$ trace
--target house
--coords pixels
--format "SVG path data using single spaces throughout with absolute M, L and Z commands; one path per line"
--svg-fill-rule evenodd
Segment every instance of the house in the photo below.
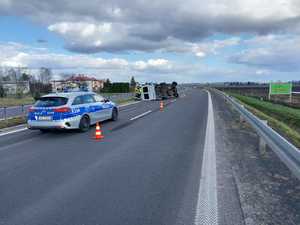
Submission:
M 17 93 L 28 94 L 30 92 L 30 88 L 29 81 L 20 81 L 16 82 L 8 81 L 1 81 L 0 84 L 3 88 L 6 94 L 9 95 L 16 95 Z
M 64 80 L 55 80 L 51 81 L 52 87 L 53 92 L 60 91 L 61 91 L 67 88 L 75 89 L 79 89 L 80 88 L 85 87 L 90 91 L 94 91 L 96 92 L 103 88 L 105 80 L 99 79 L 93 78 L 95 77 L 91 77 L 84 75 L 80 74 L 78 75 L 74 75 Z

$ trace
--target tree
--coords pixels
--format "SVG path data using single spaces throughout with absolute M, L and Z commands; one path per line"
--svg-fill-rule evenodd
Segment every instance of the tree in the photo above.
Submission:
M 134 76 L 132 76 L 130 80 L 130 86 L 131 88 L 135 88 L 136 84 L 136 82 L 134 78 Z
M 16 82 L 17 80 L 17 73 L 15 69 L 11 68 L 7 71 L 7 77 L 9 80 L 10 81 Z
M 104 84 L 104 86 L 109 87 L 111 86 L 111 81 L 108 79 L 107 79 Z
M 8 76 L 3 76 L 2 79 L 4 81 L 11 81 L 9 76 L 7 75 Z
M 41 83 L 45 84 L 49 83 L 52 77 L 52 73 L 51 69 L 43 67 L 41 69 L 40 67 L 39 79 Z
M 22 73 L 20 79 L 22 81 L 30 81 L 31 79 L 31 75 L 24 73 Z
M 6 96 L 5 89 L 4 89 L 2 84 L 0 84 L 0 97 L 2 98 Z

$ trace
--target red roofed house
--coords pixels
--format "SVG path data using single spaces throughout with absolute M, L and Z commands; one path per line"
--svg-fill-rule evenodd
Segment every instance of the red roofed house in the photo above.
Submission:
M 84 85 L 85 86 L 89 89 L 88 90 L 97 92 L 104 87 L 104 84 L 105 80 L 101 79 L 96 79 L 95 77 L 91 77 L 81 74 L 77 75 L 73 75 L 70 77 L 64 80 L 57 80 L 51 81 L 52 87 L 52 89 L 54 92 L 63 90 L 63 89 L 67 87 L 70 88 L 77 88 Z

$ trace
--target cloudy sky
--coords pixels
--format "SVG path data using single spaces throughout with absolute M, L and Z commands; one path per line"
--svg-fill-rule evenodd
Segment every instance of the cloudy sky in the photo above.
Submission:
M 300 0 L 156 0 L 93 0 L 85 1 L 63 0 L 0 0 L 0 66 L 26 66 L 30 68 L 49 67 L 57 74 L 69 72 L 93 74 L 99 78 L 110 78 L 114 81 L 127 81 L 132 74 L 140 82 L 149 81 L 208 82 L 233 81 L 273 81 L 300 80 Z

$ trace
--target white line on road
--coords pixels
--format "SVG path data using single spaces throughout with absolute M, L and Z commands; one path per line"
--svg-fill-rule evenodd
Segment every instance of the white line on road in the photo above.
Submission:
M 132 121 L 140 118 L 152 112 L 152 110 L 148 110 L 150 111 L 145 112 L 134 117 L 129 120 Z
M 214 115 L 212 102 L 210 93 L 208 91 L 208 111 L 206 131 L 204 150 L 203 157 L 201 176 L 198 195 L 196 214 L 194 222 L 195 222 L 195 225 L 217 225 L 218 223 L 217 193 L 216 164 L 215 141 L 215 134 Z
M 3 136 L 15 133 L 23 131 L 28 130 L 28 128 L 23 128 L 15 130 L 14 130 L 3 133 L 0 133 L 0 137 Z

